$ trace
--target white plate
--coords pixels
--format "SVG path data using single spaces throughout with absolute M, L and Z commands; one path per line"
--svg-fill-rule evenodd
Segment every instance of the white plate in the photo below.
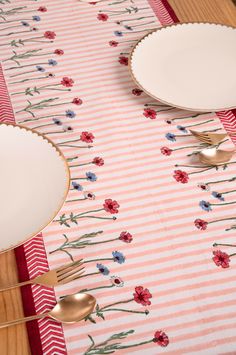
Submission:
M 236 29 L 222 25 L 202 23 L 188 23 L 169 26 L 156 30 L 146 36 L 138 42 L 133 51 L 131 57 L 131 71 L 134 79 L 137 83 L 146 93 L 164 103 L 181 108 L 194 111 L 219 111 L 236 107 Z
M 23 243 L 26 240 L 40 232 L 45 226 L 51 222 L 62 206 L 67 194 L 69 187 L 69 171 L 67 163 L 63 155 L 48 139 L 34 131 L 18 126 L 0 124 L 0 228 L 0 250 L 2 251 Z

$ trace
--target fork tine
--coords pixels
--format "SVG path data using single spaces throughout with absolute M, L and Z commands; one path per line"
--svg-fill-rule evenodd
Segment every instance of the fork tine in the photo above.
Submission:
M 81 278 L 85 271 L 84 269 L 83 271 L 81 271 L 78 275 L 74 276 L 72 276 L 68 278 L 67 277 L 59 281 L 60 282 L 65 282 L 65 281 L 69 283 L 70 282 L 77 279 Z
M 81 263 L 77 263 L 71 266 L 66 269 L 61 271 L 57 271 L 56 274 L 57 272 L 57 277 L 59 277 L 69 273 L 74 270 L 80 268 L 83 264 L 83 262 L 79 262 Z
M 210 144 L 211 142 L 211 140 L 209 136 L 208 135 L 208 134 L 196 132 L 197 131 L 190 130 L 191 134 L 201 141 L 205 143 Z
M 69 283 L 69 279 L 70 280 L 74 278 L 72 276 L 76 274 L 77 274 L 77 278 L 85 272 L 84 267 L 82 267 L 82 268 L 71 273 L 70 274 L 62 275 L 59 277 L 58 278 L 58 282 L 62 282 L 63 280 L 65 281 L 66 279 Z
M 67 269 L 72 267 L 81 263 L 83 259 L 79 259 L 79 260 L 73 262 L 58 268 L 58 269 L 55 271 L 60 272 L 67 270 Z

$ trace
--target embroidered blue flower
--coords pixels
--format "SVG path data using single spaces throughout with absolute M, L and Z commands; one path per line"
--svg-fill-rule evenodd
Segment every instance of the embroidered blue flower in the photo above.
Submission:
M 38 22 L 41 21 L 41 17 L 36 15 L 37 16 L 32 16 L 32 18 L 33 20 Z
M 171 133 L 167 133 L 165 136 L 167 139 L 173 142 L 176 141 L 175 135 Z
M 209 202 L 202 200 L 201 202 L 200 200 L 199 206 L 204 210 L 208 212 L 212 210 L 211 205 Z
M 76 116 L 75 112 L 71 110 L 67 110 L 66 113 L 66 117 L 72 118 L 76 117 Z
M 83 187 L 79 184 L 75 182 L 72 182 L 72 185 L 74 189 L 78 191 L 82 191 L 83 189 Z
M 62 121 L 56 118 L 53 118 L 53 121 L 56 125 L 60 125 L 58 126 L 62 125 Z
M 102 264 L 98 264 L 100 263 L 96 264 L 97 269 L 98 267 L 99 272 L 100 272 L 104 275 L 109 275 L 110 272 L 108 268 Z
M 90 172 L 86 172 L 86 177 L 88 181 L 95 182 L 97 179 L 97 177 L 94 173 Z
M 56 60 L 52 59 L 49 59 L 48 62 L 48 64 L 52 66 L 56 66 L 58 64 Z
M 37 65 L 36 68 L 37 70 L 41 72 L 45 72 L 45 69 L 41 66 Z
M 125 261 L 125 257 L 121 252 L 115 251 L 113 252 L 112 253 L 114 261 L 120 263 L 118 264 L 123 264 Z
M 187 129 L 183 126 L 179 125 L 178 124 L 177 129 L 181 131 L 181 132 L 188 133 Z
M 26 27 L 30 26 L 28 22 L 24 21 L 21 21 L 21 24 Z
M 212 194 L 212 196 L 220 200 L 220 201 L 224 201 L 225 200 L 221 193 L 219 193 L 215 191 L 213 191 Z
M 123 35 L 124 34 L 120 31 L 114 31 L 115 36 L 122 37 Z

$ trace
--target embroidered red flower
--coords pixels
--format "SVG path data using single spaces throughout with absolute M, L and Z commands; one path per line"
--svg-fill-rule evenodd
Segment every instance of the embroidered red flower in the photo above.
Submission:
M 196 219 L 194 222 L 195 226 L 199 229 L 202 230 L 206 230 L 207 228 L 208 222 L 201 219 Z
M 72 87 L 74 83 L 73 79 L 72 79 L 68 77 L 63 77 L 61 81 L 61 84 L 66 87 Z
M 56 33 L 52 31 L 47 31 L 44 33 L 44 37 L 48 39 L 54 39 L 56 37 Z
M 124 231 L 123 233 L 122 231 L 119 237 L 120 240 L 126 243 L 131 243 L 133 239 L 132 235 L 128 232 Z
M 132 94 L 136 96 L 140 96 L 143 92 L 143 90 L 136 88 L 132 90 Z
M 135 288 L 135 293 L 133 294 L 134 298 L 134 300 L 138 303 L 143 305 L 144 306 L 151 305 L 151 303 L 149 299 L 152 298 L 152 295 L 146 287 L 145 290 L 142 286 L 138 286 L 136 287 Z
M 47 8 L 44 6 L 40 6 L 38 9 L 38 11 L 43 12 L 47 12 Z
M 120 56 L 119 59 L 119 63 L 123 65 L 128 66 L 128 58 L 124 56 Z
M 109 18 L 107 14 L 101 13 L 97 15 L 97 19 L 104 22 L 108 20 L 108 18 Z
M 176 181 L 185 184 L 183 183 L 188 183 L 189 177 L 187 173 L 181 170 L 175 170 L 174 173 L 173 177 L 177 180 Z
M 157 119 L 156 118 L 157 115 L 155 110 L 151 109 L 144 109 L 143 115 L 147 118 L 153 119 Z
M 57 55 L 63 55 L 64 53 L 65 52 L 61 49 L 57 49 L 53 52 Z
M 109 40 L 109 45 L 112 47 L 117 47 L 119 43 L 117 41 L 111 40 L 110 42 Z
M 104 160 L 100 157 L 95 157 L 92 162 L 94 164 L 98 166 L 103 166 L 104 164 Z
M 161 149 L 161 153 L 166 156 L 170 156 L 172 152 L 172 149 L 171 149 L 167 147 L 162 147 Z
M 103 205 L 105 211 L 112 214 L 115 214 L 119 212 L 118 209 L 120 206 L 117 202 L 117 201 L 110 199 L 106 199 Z
M 168 346 L 169 342 L 169 339 L 165 332 L 164 332 L 161 330 L 155 332 L 153 342 L 154 342 L 163 347 L 164 347 Z
M 89 2 L 89 4 L 94 5 L 96 5 L 97 2 Z
M 217 251 L 213 251 L 213 253 L 214 257 L 212 259 L 216 265 L 221 267 L 223 268 L 227 268 L 231 265 L 229 265 L 230 261 L 230 258 L 228 254 L 219 250 L 215 250 Z
M 95 137 L 94 136 L 92 133 L 85 131 L 86 132 L 82 132 L 80 136 L 81 141 L 89 143 L 92 143 Z
M 83 103 L 82 99 L 81 99 L 77 97 L 75 97 L 72 101 L 73 104 L 77 105 L 81 105 Z

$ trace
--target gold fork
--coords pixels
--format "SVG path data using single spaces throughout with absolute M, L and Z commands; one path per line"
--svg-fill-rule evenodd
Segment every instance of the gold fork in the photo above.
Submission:
M 51 287 L 64 284 L 74 280 L 80 278 L 84 271 L 83 263 L 82 259 L 79 260 L 66 265 L 47 272 L 41 275 L 29 280 L 0 288 L 0 292 L 3 291 L 22 286 L 32 284 L 38 284 L 46 286 L 51 286 Z
M 199 132 L 192 130 L 190 130 L 191 134 L 196 137 L 200 141 L 210 145 L 216 145 L 221 142 L 224 138 L 228 136 L 228 135 L 227 133 L 215 133 Z M 228 134 L 231 135 L 233 135 L 234 134 Z

